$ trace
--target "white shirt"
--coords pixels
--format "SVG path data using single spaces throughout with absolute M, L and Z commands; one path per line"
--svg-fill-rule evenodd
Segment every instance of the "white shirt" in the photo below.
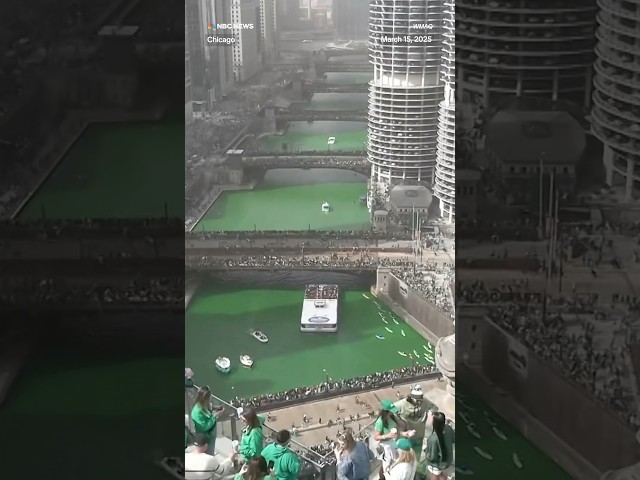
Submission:
M 185 480 L 201 480 L 218 479 L 233 473 L 232 459 L 228 458 L 220 461 L 215 457 L 205 453 L 191 452 L 185 454 Z
M 415 476 L 417 466 L 417 462 L 409 463 L 404 462 L 396 464 L 388 473 L 385 473 L 385 478 L 388 480 L 413 480 Z

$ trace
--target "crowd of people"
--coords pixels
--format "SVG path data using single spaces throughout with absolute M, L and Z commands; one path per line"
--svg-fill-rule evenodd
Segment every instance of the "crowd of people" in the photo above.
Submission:
M 373 269 L 379 267 L 412 267 L 413 261 L 407 257 L 397 259 L 385 257 L 362 256 L 356 259 L 351 258 L 335 255 L 327 255 L 303 257 L 295 256 L 290 257 L 272 256 L 213 257 L 209 256 L 185 257 L 186 268 L 197 269 L 234 269 L 238 268 L 257 269 L 274 269 L 278 268 L 297 269 L 354 269 Z
M 470 239 L 477 241 L 492 242 L 497 244 L 503 241 L 535 241 L 539 240 L 538 225 L 531 217 L 524 216 L 510 221 L 494 222 L 476 218 L 466 219 L 456 219 L 456 237 L 461 240 Z
M 610 301 L 597 294 L 575 295 L 545 299 L 541 292 L 531 291 L 527 281 L 507 281 L 495 287 L 489 287 L 477 279 L 473 282 L 459 282 L 458 295 L 464 304 L 489 306 L 489 317 L 499 326 L 513 335 L 541 359 L 554 367 L 565 377 L 590 393 L 608 409 L 616 413 L 635 427 L 639 425 L 637 417 L 637 406 L 631 384 L 629 346 L 635 338 L 632 326 L 637 298 L 615 295 Z M 601 304 L 598 300 L 607 300 Z
M 336 381 L 328 378 L 326 382 L 318 385 L 306 387 L 299 387 L 277 393 L 267 394 L 250 398 L 234 398 L 229 402 L 236 407 L 251 407 L 261 410 L 275 408 L 293 401 L 298 402 L 302 401 L 317 400 L 338 394 L 345 395 L 359 391 L 382 388 L 387 386 L 401 383 L 430 375 L 436 374 L 437 370 L 435 366 L 429 365 L 414 365 L 414 366 L 348 379 Z
M 440 267 L 438 264 L 435 268 L 429 269 L 425 266 L 421 266 L 419 270 L 414 271 L 410 269 L 394 269 L 393 274 L 408 285 L 414 291 L 442 311 L 448 314 L 453 318 L 455 300 L 453 296 L 453 290 L 455 270 L 451 266 L 447 267 Z
M 0 221 L 0 238 L 5 239 L 13 238 L 17 239 L 40 238 L 51 240 L 56 239 L 79 239 L 102 238 L 109 236 L 118 236 L 136 238 L 153 237 L 173 235 L 182 228 L 182 220 L 178 218 L 163 218 L 129 219 L 107 218 L 86 218 L 84 219 L 40 220 L 25 222 L 13 220 Z
M 311 157 L 302 159 L 296 156 L 289 157 L 283 154 L 281 159 L 277 153 L 266 158 L 258 157 L 251 159 L 244 159 L 243 164 L 247 166 L 257 166 L 265 168 L 301 168 L 299 167 L 312 168 L 316 167 L 325 168 L 345 168 L 357 169 L 361 171 L 370 169 L 370 165 L 365 157 L 355 159 L 343 154 L 347 158 L 333 156 L 329 157 L 315 158 Z
M 325 241 L 334 241 L 359 239 L 368 240 L 389 240 L 393 241 L 402 240 L 411 240 L 412 236 L 407 232 L 399 232 L 392 235 L 385 233 L 377 233 L 371 230 L 320 231 L 316 230 L 286 231 L 288 230 L 278 231 L 279 230 L 267 231 L 260 230 L 252 231 L 195 231 L 187 233 L 184 237 L 188 240 L 232 240 L 263 239 L 268 238 L 288 240 L 298 238 L 306 240 L 309 239 L 317 239 Z
M 149 278 L 126 281 L 120 284 L 106 280 L 98 281 L 88 279 L 84 281 L 80 279 L 72 280 L 57 280 L 46 278 L 40 280 L 8 278 L 0 280 L 0 307 L 7 308 L 24 305 L 61 306 L 86 305 L 100 306 L 117 305 L 155 305 L 173 307 L 183 305 L 184 299 L 184 278 Z

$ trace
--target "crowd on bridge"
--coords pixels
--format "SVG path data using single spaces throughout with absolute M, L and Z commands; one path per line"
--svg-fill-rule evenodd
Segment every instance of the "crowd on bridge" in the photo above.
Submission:
M 277 408 L 290 402 L 313 401 L 336 395 L 345 395 L 361 391 L 378 389 L 413 380 L 418 377 L 437 373 L 437 368 L 432 365 L 413 365 L 413 366 L 342 380 L 334 380 L 327 378 L 325 382 L 314 386 L 292 388 L 282 392 L 247 398 L 234 398 L 229 402 L 235 407 L 251 407 L 263 411 L 267 409 Z
M 51 240 L 56 239 L 78 239 L 101 238 L 115 236 L 131 238 L 158 237 L 172 236 L 181 231 L 182 227 L 182 220 L 178 218 L 153 218 L 131 219 L 103 218 L 85 218 L 81 219 L 68 219 L 36 220 L 28 222 L 13 220 L 0 221 L 0 239 L 28 239 L 39 238 Z
M 609 300 L 597 294 L 571 295 L 547 299 L 538 291 L 532 289 L 526 281 L 504 281 L 501 285 L 489 287 L 480 281 L 458 283 L 458 298 L 467 305 L 476 305 L 488 308 L 488 317 L 521 342 L 539 358 L 550 364 L 569 380 L 588 392 L 610 410 L 618 414 L 635 428 L 640 425 L 637 416 L 637 406 L 632 384 L 634 378 L 629 372 L 630 358 L 629 348 L 636 340 L 632 325 L 635 317 L 633 310 L 638 304 L 638 298 L 616 295 Z
M 249 231 L 225 231 L 207 232 L 195 231 L 187 233 L 184 237 L 188 240 L 225 240 L 229 239 L 234 240 L 259 239 L 317 239 L 327 241 L 335 241 L 356 239 L 373 240 L 388 240 L 392 241 L 401 240 L 412 240 L 411 234 L 406 232 L 400 232 L 391 234 L 385 233 L 377 233 L 372 230 L 340 230 L 334 231 L 312 230 L 299 230 L 295 231 L 287 230 L 251 230 Z
M 159 278 L 139 278 L 121 283 L 111 282 L 107 280 L 55 280 L 51 278 L 45 278 L 40 280 L 30 279 L 4 278 L 0 280 L 0 308 L 51 306 L 72 308 L 76 306 L 121 306 L 148 305 L 172 307 L 184 306 L 184 278 Z
M 331 167 L 348 169 L 348 168 L 357 169 L 363 169 L 368 172 L 370 169 L 370 165 L 364 157 L 356 159 L 352 158 L 334 157 L 325 157 L 319 158 L 299 156 L 288 157 L 286 154 L 270 156 L 266 158 L 247 158 L 243 159 L 244 165 L 249 166 L 268 168 L 281 168 L 285 167 L 304 168 L 312 168 L 316 167 L 327 168 Z M 248 155 L 257 155 L 251 153 Z M 362 155 L 362 151 L 358 154 Z
M 193 269 L 234 269 L 238 268 L 257 269 L 276 269 L 280 268 L 295 269 L 346 269 L 374 269 L 378 267 L 409 267 L 414 264 L 408 257 L 404 257 L 396 259 L 385 257 L 360 256 L 360 258 L 353 259 L 335 255 L 305 256 L 294 256 L 290 257 L 272 256 L 212 257 L 214 256 L 190 257 L 185 258 L 186 267 Z

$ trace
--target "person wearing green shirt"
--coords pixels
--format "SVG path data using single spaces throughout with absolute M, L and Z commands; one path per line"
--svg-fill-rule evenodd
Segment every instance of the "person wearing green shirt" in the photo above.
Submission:
M 265 422 L 265 418 L 256 414 L 255 409 L 249 408 L 245 410 L 239 409 L 240 417 L 245 424 L 246 425 L 242 432 L 242 435 L 239 447 L 239 453 L 242 455 L 244 462 L 248 462 L 262 451 L 264 446 L 264 435 L 262 430 L 262 426 Z
M 424 399 L 423 391 L 421 385 L 414 385 L 411 390 L 408 396 L 394 403 L 398 410 L 398 417 L 404 422 L 406 429 L 416 432 L 410 438 L 414 452 L 417 458 L 420 458 L 425 435 L 427 416 L 428 412 L 433 412 L 437 411 L 437 407 L 429 401 Z
M 301 469 L 301 462 L 299 457 L 287 447 L 291 437 L 289 431 L 285 430 L 280 430 L 276 436 L 276 442 L 268 445 L 262 450 L 261 455 L 268 463 L 273 462 L 273 472 L 278 480 L 295 480 L 299 474 Z
M 395 461 L 397 454 L 395 442 L 398 437 L 398 419 L 396 416 L 398 409 L 391 400 L 385 400 L 381 402 L 379 415 L 374 425 L 374 439 L 379 442 L 383 452 L 382 455 L 383 464 L 385 468 Z
M 223 410 L 212 411 L 211 406 L 211 392 L 209 387 L 202 387 L 197 392 L 194 406 L 191 412 L 191 419 L 194 424 L 195 433 L 202 433 L 208 435 L 209 439 L 207 453 L 210 455 L 215 455 L 215 450 L 217 417 Z
M 260 455 L 257 455 L 248 462 L 242 472 L 235 476 L 234 480 L 276 480 L 269 470 L 266 459 Z
M 427 437 L 426 442 L 425 454 L 427 463 L 427 470 L 430 474 L 431 480 L 441 480 L 446 478 L 454 472 L 453 459 L 454 453 L 453 446 L 455 442 L 455 433 L 451 426 L 447 424 L 445 415 L 441 412 L 436 412 L 428 414 L 427 424 L 431 424 L 433 428 L 433 432 Z

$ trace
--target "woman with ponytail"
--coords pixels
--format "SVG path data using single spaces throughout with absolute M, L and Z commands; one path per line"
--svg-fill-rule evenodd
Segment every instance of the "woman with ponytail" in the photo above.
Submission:
M 427 471 L 429 472 L 431 480 L 443 480 L 453 473 L 454 469 L 453 464 L 453 445 L 455 442 L 455 433 L 451 426 L 447 424 L 445 415 L 441 412 L 437 412 L 433 413 L 429 412 L 427 423 L 432 425 L 433 431 L 426 440 L 426 447 L 425 451 L 427 463 Z

